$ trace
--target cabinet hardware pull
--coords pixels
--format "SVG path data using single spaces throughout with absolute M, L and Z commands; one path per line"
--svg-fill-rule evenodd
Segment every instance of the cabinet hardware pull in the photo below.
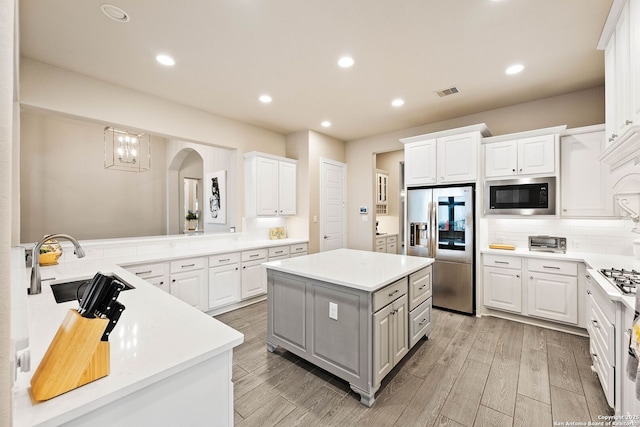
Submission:
M 152 272 L 152 270 L 147 270 L 149 271 L 137 272 L 134 274 L 139 275 L 148 274 Z
M 396 293 L 400 291 L 398 289 L 394 290 L 391 294 L 390 292 L 388 296 L 390 297 L 394 295 Z
M 560 269 L 560 267 L 554 266 L 549 266 L 543 265 L 543 268 L 549 269 L 553 269 L 558 270 Z
M 598 321 L 594 319 L 591 320 L 594 326 L 594 327 L 599 328 L 600 328 Z
M 628 120 L 628 118 L 625 122 L 625 125 L 629 125 L 633 123 L 633 122 L 632 120 Z
M 516 278 L 520 278 L 520 275 L 518 274 L 516 274 Z
M 508 265 L 509 263 L 510 262 L 502 261 L 493 261 L 497 264 L 504 264 Z
M 230 259 L 220 259 L 219 262 L 226 262 L 230 261 Z
M 591 279 L 591 276 L 590 275 L 586 275 L 586 279 Z
M 285 251 L 275 251 L 276 254 L 280 254 L 284 252 Z
M 184 265 L 180 266 L 183 268 L 192 267 L 196 265 L 193 263 L 192 264 Z
M 172 279 L 172 282 L 175 283 L 176 281 L 176 279 Z
M 258 254 L 254 254 L 250 255 L 250 258 L 257 257 L 260 255 Z
M 533 276 L 529 276 L 529 279 L 532 280 L 534 279 Z
M 158 285 L 163 285 L 164 282 L 162 281 L 158 283 L 160 284 Z
M 590 295 L 592 294 L 590 290 L 587 290 L 587 294 Z
M 421 290 L 425 288 L 427 286 L 425 285 L 422 286 L 417 289 Z
M 428 319 L 423 319 L 423 320 L 419 322 L 419 326 L 422 326 L 427 320 Z

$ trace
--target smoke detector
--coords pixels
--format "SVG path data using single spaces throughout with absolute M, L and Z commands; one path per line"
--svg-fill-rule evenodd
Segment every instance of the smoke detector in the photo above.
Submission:
M 442 97 L 455 94 L 459 92 L 458 88 L 454 86 L 454 87 L 449 88 L 441 90 L 440 90 L 436 92 L 439 97 Z

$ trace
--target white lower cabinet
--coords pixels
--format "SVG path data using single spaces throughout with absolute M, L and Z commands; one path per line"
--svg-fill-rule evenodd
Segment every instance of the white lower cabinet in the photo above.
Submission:
M 484 255 L 483 262 L 484 305 L 490 308 L 518 313 L 522 313 L 522 259 L 518 257 L 513 257 L 490 255 Z
M 576 263 L 572 262 L 536 259 L 528 259 L 527 275 L 528 279 L 527 285 L 528 293 L 528 315 L 578 325 L 578 283 L 577 274 L 578 268 Z
M 154 263 L 152 264 L 147 264 L 125 267 L 126 270 L 134 274 L 138 277 L 150 283 L 160 289 L 170 294 L 169 263 Z
M 205 269 L 206 259 L 202 257 L 200 258 L 195 258 L 171 261 L 170 265 L 171 277 L 170 275 L 171 289 L 171 294 L 194 307 L 203 311 L 207 309 L 208 303 L 207 295 L 208 291 L 206 284 L 207 280 Z
M 222 306 L 240 301 L 240 253 L 231 253 L 227 254 L 217 255 L 209 257 L 208 303 L 209 310 Z
M 306 255 L 308 254 L 308 243 L 300 243 L 302 244 L 290 245 L 289 248 L 289 257 L 291 258 Z
M 242 260 L 241 267 L 241 298 L 245 299 L 261 295 L 267 293 L 267 285 L 266 272 L 261 266 L 262 263 L 266 262 L 267 254 L 267 249 L 259 249 L 255 250 L 242 252 L 241 258 Z

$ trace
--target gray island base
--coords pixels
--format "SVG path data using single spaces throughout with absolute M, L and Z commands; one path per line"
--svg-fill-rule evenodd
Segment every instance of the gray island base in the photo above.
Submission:
M 371 407 L 382 380 L 421 338 L 428 338 L 431 328 L 431 297 L 432 259 L 426 258 L 344 249 L 266 263 L 268 286 L 267 350 L 271 352 L 280 347 L 348 382 L 352 390 L 360 395 L 362 404 Z

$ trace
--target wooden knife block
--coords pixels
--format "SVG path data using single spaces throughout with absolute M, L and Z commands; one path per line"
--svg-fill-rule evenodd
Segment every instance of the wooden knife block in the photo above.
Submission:
M 100 341 L 110 319 L 102 319 L 98 318 L 90 319 L 82 317 L 76 310 L 71 309 L 60 326 L 31 380 L 32 393 L 36 401 L 47 400 L 110 374 L 110 349 L 108 341 Z

